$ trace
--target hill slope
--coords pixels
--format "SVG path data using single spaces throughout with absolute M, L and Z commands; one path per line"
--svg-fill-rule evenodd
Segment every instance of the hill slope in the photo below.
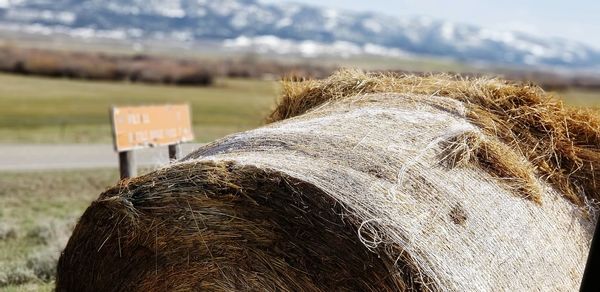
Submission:
M 444 57 L 467 61 L 520 65 L 540 65 L 573 68 L 594 68 L 600 66 L 600 51 L 579 43 L 557 39 L 545 39 L 517 32 L 491 30 L 479 27 L 420 17 L 400 18 L 371 13 L 356 13 L 296 4 L 267 4 L 254 0 L 175 0 L 171 1 L 151 0 L 0 0 L 0 28 L 48 34 L 61 33 L 87 38 L 100 37 L 123 39 L 161 39 L 191 42 L 202 40 L 214 40 L 234 49 L 251 49 L 268 52 L 310 55 L 326 52 L 333 54 L 367 54 L 396 56 L 410 54 Z

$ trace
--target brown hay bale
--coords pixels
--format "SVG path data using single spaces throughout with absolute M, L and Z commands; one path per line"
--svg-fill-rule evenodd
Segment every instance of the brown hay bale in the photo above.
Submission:
M 559 145 L 553 151 L 563 151 L 565 146 L 556 141 L 561 126 L 552 124 L 554 144 L 524 145 L 523 139 L 546 139 L 542 133 L 516 131 L 526 126 L 513 121 L 528 112 L 519 105 L 513 109 L 519 116 L 504 114 L 505 103 L 523 104 L 534 111 L 556 107 L 556 102 L 536 100 L 535 89 L 510 85 L 509 95 L 531 93 L 521 102 L 517 96 L 505 97 L 486 86 L 505 86 L 499 81 L 452 81 L 485 95 L 478 104 L 447 88 L 443 95 L 421 95 L 435 84 L 448 86 L 449 77 L 402 77 L 413 81 L 410 86 L 392 76 L 375 77 L 356 72 L 341 72 L 326 81 L 288 84 L 286 97 L 271 117 L 278 122 L 256 130 L 233 135 L 203 147 L 177 163 L 144 176 L 125 181 L 103 193 L 84 213 L 58 263 L 57 291 L 269 290 L 296 291 L 363 290 L 372 291 L 575 290 L 580 281 L 594 222 L 583 207 L 559 186 L 573 185 L 573 175 L 560 185 L 544 175 L 568 169 L 530 159 L 547 150 L 540 147 Z M 567 126 L 574 157 L 598 163 L 594 148 L 583 148 L 580 143 L 593 136 L 594 123 L 583 124 L 583 116 L 572 115 L 569 125 L 578 125 L 579 131 Z M 393 93 L 391 84 L 404 85 L 405 93 Z M 527 121 L 549 117 L 536 111 Z M 489 130 L 494 123 L 511 133 Z M 495 102 L 485 99 L 494 91 Z
M 61 262 L 57 288 L 67 290 L 169 291 L 176 290 L 237 290 L 244 288 L 255 290 L 319 290 L 337 287 L 352 289 L 379 290 L 386 287 L 404 287 L 396 278 L 386 279 L 389 270 L 376 256 L 363 248 L 349 229 L 332 227 L 349 224 L 328 209 L 305 214 L 307 206 L 331 206 L 333 202 L 321 202 L 327 197 L 304 198 L 298 191 L 314 194 L 321 192 L 315 187 L 275 172 L 240 166 L 229 163 L 202 163 L 194 166 L 193 174 L 187 166 L 176 167 L 177 171 L 162 171 L 153 176 L 145 176 L 107 192 L 84 214 L 65 252 L 69 259 L 94 268 L 95 274 L 81 275 L 80 265 L 66 264 L 64 254 Z M 163 199 L 153 200 L 145 197 L 150 190 L 168 193 Z M 122 188 L 128 188 L 131 196 L 120 197 Z M 276 204 L 265 204 L 275 197 L 279 198 Z M 312 268 L 319 273 L 308 273 Z M 95 238 L 89 237 L 92 229 Z M 175 214 L 172 209 L 182 210 Z M 177 190 L 173 189 L 175 181 Z
M 472 79 L 457 76 L 441 74 L 422 76 L 379 73 L 368 74 L 357 70 L 343 70 L 322 81 L 290 82 L 284 83 L 284 94 L 278 106 L 268 118 L 269 123 L 299 115 L 326 102 L 358 94 L 395 92 L 406 94 L 438 95 L 454 98 L 466 104 L 469 118 L 491 136 L 496 136 L 519 151 L 538 168 L 540 172 L 572 202 L 581 205 L 590 200 L 599 201 L 600 197 L 597 187 L 600 183 L 600 120 L 595 112 L 580 109 L 566 108 L 563 104 L 537 86 L 529 85 L 521 85 L 497 79 L 476 78 Z

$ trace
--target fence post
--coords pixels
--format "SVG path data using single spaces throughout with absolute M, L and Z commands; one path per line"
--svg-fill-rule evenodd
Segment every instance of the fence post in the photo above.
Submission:
M 178 142 L 178 144 L 173 144 L 168 146 L 169 158 L 171 161 L 176 160 L 181 158 L 181 146 Z
M 119 160 L 120 174 L 120 178 L 123 179 L 131 178 L 137 176 L 137 166 L 135 160 L 134 153 L 135 152 L 131 150 L 129 151 L 125 151 L 119 152 Z

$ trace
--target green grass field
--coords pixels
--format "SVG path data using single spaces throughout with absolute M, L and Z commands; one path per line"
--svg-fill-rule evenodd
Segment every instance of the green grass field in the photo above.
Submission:
M 555 94 L 568 104 L 568 105 L 585 108 L 600 109 L 600 91 L 574 89 L 572 90 L 568 90 L 564 92 L 559 92 Z
M 264 117 L 275 103 L 279 90 L 277 82 L 269 81 L 225 79 L 218 80 L 214 87 L 181 87 L 102 82 L 93 82 L 19 76 L 0 74 L 0 143 L 110 143 L 112 138 L 110 130 L 108 110 L 111 105 L 157 104 L 183 102 L 191 104 L 196 141 L 207 142 L 231 133 L 257 127 L 262 123 Z M 600 106 L 600 92 L 574 90 L 560 93 L 567 103 L 579 106 L 596 107 Z
M 101 82 L 92 82 L 8 75 L 0 73 L 0 143 L 23 143 L 32 142 L 55 143 L 88 143 L 99 142 L 108 143 L 112 140 L 109 122 L 109 106 L 114 105 L 157 104 L 168 103 L 189 103 L 192 107 L 194 128 L 197 141 L 206 142 L 230 133 L 255 127 L 261 124 L 263 118 L 276 101 L 278 89 L 277 82 L 267 81 L 223 79 L 210 87 L 180 87 Z

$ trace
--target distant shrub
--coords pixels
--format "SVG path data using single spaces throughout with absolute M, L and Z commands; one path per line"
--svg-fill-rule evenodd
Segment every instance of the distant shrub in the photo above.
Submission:
M 6 47 L 0 47 L 0 71 L 28 75 L 39 75 L 53 77 L 92 80 L 117 80 L 131 82 L 193 86 L 211 86 L 216 76 L 235 78 L 274 79 L 284 78 L 290 80 L 322 79 L 328 76 L 338 68 L 334 66 L 330 66 L 308 62 L 300 63 L 264 59 L 252 54 L 240 57 L 216 60 L 205 60 L 181 59 L 143 54 L 131 55 L 112 55 L 96 53 L 55 51 L 49 50 Z M 527 82 L 533 82 L 548 90 L 562 90 L 572 87 L 591 89 L 600 89 L 600 77 L 576 74 L 566 75 L 547 71 L 490 69 L 494 75 L 499 75 L 506 79 Z M 399 70 L 392 70 L 397 73 L 405 73 L 421 75 L 430 73 Z M 485 74 L 460 72 L 460 76 L 467 77 L 481 76 Z
M 4 47 L 0 49 L 0 71 L 28 75 L 37 75 L 53 77 L 94 80 L 117 80 L 161 84 L 173 84 L 207 86 L 211 85 L 214 79 L 214 72 L 206 69 L 204 65 L 198 62 L 189 62 L 168 58 L 161 58 L 144 55 L 126 56 L 111 56 L 103 54 L 74 52 L 63 52 L 47 50 Z
M 43 281 L 50 281 L 55 279 L 56 272 L 56 268 L 60 254 L 60 251 L 53 248 L 46 248 L 40 251 L 39 251 L 28 257 L 26 265 L 28 269 L 32 271 L 35 276 L 39 279 Z
M 53 55 L 36 52 L 28 55 L 23 61 L 24 65 L 24 69 L 27 73 L 32 74 L 37 74 L 47 76 L 53 76 L 58 77 L 62 76 L 63 66 L 62 57 Z
M 46 219 L 48 220 L 43 220 L 33 228 L 27 233 L 27 237 L 41 244 L 47 245 L 58 246 L 61 248 L 65 245 L 69 238 L 74 227 L 74 220 L 70 219 L 66 220 L 58 219 Z
M 20 284 L 37 279 L 47 282 L 55 279 L 56 267 L 60 253 L 65 246 L 74 228 L 75 218 L 61 219 L 52 218 L 43 220 L 27 233 L 28 238 L 40 246 L 36 249 L 34 253 L 28 255 L 23 263 L 15 266 L 13 269 L 20 271 L 19 273 L 5 273 L 4 277 L 9 284 Z M 2 280 L 2 275 L 0 272 L 0 284 Z
M 20 285 L 31 282 L 37 280 L 37 278 L 32 270 L 22 265 L 17 265 L 13 266 L 0 266 L 0 288 L 11 285 Z
M 0 222 L 0 241 L 3 240 L 13 239 L 17 237 L 18 235 L 17 227 L 9 223 L 5 222 Z

